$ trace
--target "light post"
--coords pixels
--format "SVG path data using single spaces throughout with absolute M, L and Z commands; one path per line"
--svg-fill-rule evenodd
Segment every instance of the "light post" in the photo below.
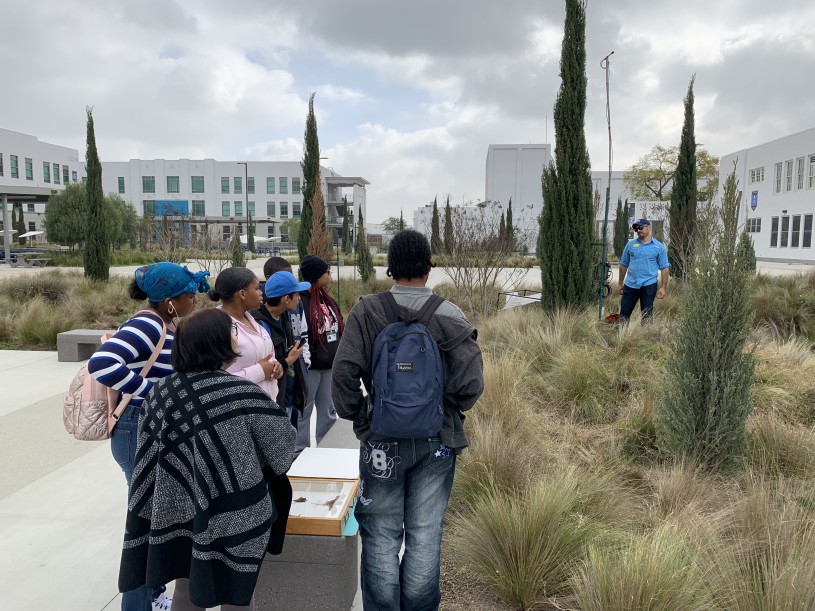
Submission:
M 353 276 L 356 280 L 356 246 L 354 238 L 355 233 L 354 214 L 354 209 L 353 204 L 349 212 L 349 238 L 351 242 L 351 246 L 353 259 Z
M 250 220 L 248 204 L 248 162 L 238 162 L 237 161 L 238 165 L 243 165 L 245 170 L 244 183 L 243 187 L 245 204 L 245 211 L 247 222 L 247 249 L 249 244 L 249 234 L 252 229 L 250 225 Z

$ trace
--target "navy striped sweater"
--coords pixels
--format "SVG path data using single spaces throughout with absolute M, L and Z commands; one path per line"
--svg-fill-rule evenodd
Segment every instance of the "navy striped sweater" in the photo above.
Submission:
M 173 373 L 170 357 L 174 334 L 168 327 L 161 353 L 144 379 L 139 374 L 161 338 L 162 320 L 158 314 L 141 312 L 123 324 L 116 333 L 96 351 L 89 361 L 88 370 L 93 377 L 103 384 L 125 394 L 133 394 L 130 404 L 140 406 L 155 382 Z

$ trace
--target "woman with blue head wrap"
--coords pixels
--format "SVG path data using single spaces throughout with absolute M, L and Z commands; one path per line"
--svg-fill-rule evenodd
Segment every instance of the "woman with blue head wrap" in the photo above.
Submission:
M 175 320 L 191 313 L 195 307 L 196 293 L 209 291 L 208 271 L 192 272 L 176 263 L 162 262 L 140 267 L 135 272 L 129 290 L 130 297 L 138 301 L 148 300 L 147 307 L 140 311 L 121 326 L 115 335 L 103 344 L 91 358 L 88 364 L 88 372 L 99 382 L 119 392 L 132 395 L 129 403 L 122 413 L 111 434 L 111 449 L 114 458 L 122 469 L 129 487 L 133 474 L 139 418 L 144 400 L 156 381 L 173 373 L 170 356 L 174 338 Z M 156 590 L 144 586 L 123 594 L 122 611 L 150 611 L 154 600 L 169 607 L 162 588 Z M 154 364 L 141 375 L 143 368 L 161 342 L 162 334 L 164 340 Z

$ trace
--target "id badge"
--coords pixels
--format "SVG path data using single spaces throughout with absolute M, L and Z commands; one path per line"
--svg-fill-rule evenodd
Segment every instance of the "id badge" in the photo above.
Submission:
M 330 343 L 337 341 L 337 332 L 333 331 L 326 333 L 326 340 L 329 344 Z

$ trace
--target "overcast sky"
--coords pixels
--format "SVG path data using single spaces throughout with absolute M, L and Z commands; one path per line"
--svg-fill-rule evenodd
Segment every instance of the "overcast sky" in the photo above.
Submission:
M 368 221 L 377 222 L 404 209 L 407 219 L 415 209 L 449 193 L 454 203 L 483 199 L 485 162 L 488 144 L 546 142 L 555 140 L 551 111 L 559 84 L 558 67 L 564 12 L 563 0 L 320 0 L 278 2 L 270 0 L 87 0 L 68 2 L 61 0 L 2 1 L 0 24 L 0 127 L 35 135 L 44 141 L 76 148 L 84 158 L 85 105 L 94 105 L 98 150 L 103 161 L 158 158 L 214 158 L 218 160 L 300 160 L 309 93 L 317 92 L 315 104 L 323 163 L 341 174 L 368 178 Z M 593 170 L 609 167 L 602 58 L 612 51 L 611 90 L 614 169 L 623 170 L 655 144 L 678 144 L 682 120 L 682 101 L 691 75 L 696 74 L 696 138 L 718 156 L 815 126 L 815 3 L 807 0 L 684 0 L 590 0 L 587 10 L 588 88 L 586 131 Z

